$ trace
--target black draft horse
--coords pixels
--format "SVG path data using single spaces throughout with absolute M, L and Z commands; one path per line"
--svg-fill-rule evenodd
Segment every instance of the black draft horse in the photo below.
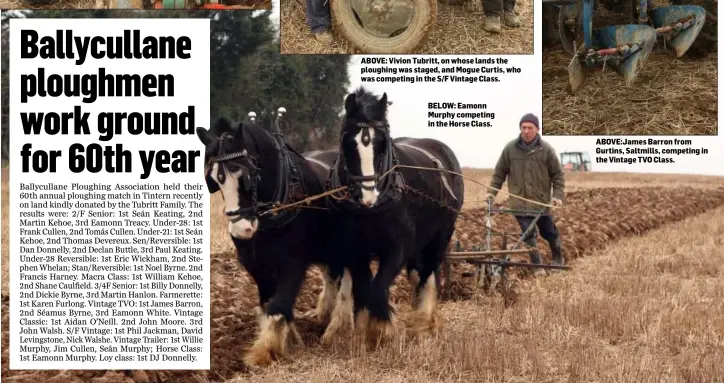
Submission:
M 387 118 L 388 101 L 386 92 L 379 98 L 361 87 L 346 97 L 340 137 L 339 155 L 330 173 L 329 188 L 348 186 L 349 198 L 340 200 L 341 195 L 327 199 L 327 205 L 346 217 L 337 221 L 339 245 L 343 246 L 348 268 L 351 272 L 356 332 L 360 335 L 366 333 L 371 340 L 395 335 L 394 314 L 389 304 L 389 288 L 404 266 L 413 289 L 412 305 L 415 310 L 406 320 L 414 333 L 435 333 L 441 325 L 437 310 L 437 286 L 439 282 L 439 268 L 445 257 L 448 244 L 454 232 L 459 210 L 464 203 L 464 186 L 462 177 L 439 170 L 423 170 L 400 167 L 393 169 L 396 164 L 446 170 L 461 174 L 459 162 L 451 149 L 445 144 L 434 139 L 412 138 L 391 138 Z M 373 280 L 370 267 L 373 254 L 379 261 L 379 268 Z
M 227 120 L 221 119 L 211 132 L 199 127 L 196 134 L 205 146 L 205 177 L 210 193 L 222 192 L 225 214 L 229 220 L 228 230 L 237 251 L 239 261 L 256 282 L 262 311 L 259 336 L 243 360 L 249 366 L 262 366 L 287 353 L 288 337 L 290 333 L 297 342 L 302 343 L 293 323 L 293 307 L 309 265 L 318 264 L 325 274 L 325 285 L 316 314 L 318 319 L 326 320 L 330 313 L 336 292 L 336 285 L 342 277 L 343 266 L 337 264 L 333 250 L 334 238 L 327 237 L 330 217 L 327 211 L 316 209 L 280 210 L 274 215 L 269 214 L 272 200 L 284 203 L 322 193 L 327 173 L 320 174 L 299 154 L 270 132 L 254 123 L 242 123 L 234 130 Z

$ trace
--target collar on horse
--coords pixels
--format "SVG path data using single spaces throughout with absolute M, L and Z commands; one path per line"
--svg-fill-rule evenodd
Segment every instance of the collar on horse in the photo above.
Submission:
M 357 127 L 373 129 L 384 136 L 386 144 L 383 160 L 375 170 L 375 174 L 370 176 L 358 175 L 351 175 L 344 161 L 344 149 L 341 143 L 344 138 L 345 132 L 340 138 L 339 151 L 334 165 L 331 169 L 327 183 L 328 188 L 334 189 L 342 186 L 340 180 L 340 171 L 345 172 L 348 183 L 349 196 L 356 196 L 363 190 L 374 191 L 376 188 L 380 192 L 377 204 L 372 208 L 364 207 L 354 199 L 348 198 L 342 200 L 330 196 L 326 197 L 327 205 L 336 210 L 352 211 L 358 214 L 373 214 L 389 208 L 400 199 L 403 183 L 401 174 L 397 169 L 390 171 L 399 162 L 396 156 L 389 130 L 389 124 L 384 121 L 373 121 L 371 122 L 357 122 Z M 374 181 L 376 186 L 367 186 L 362 183 L 369 181 Z M 382 174 L 387 175 L 380 180 Z
M 221 155 L 210 158 L 210 162 L 219 164 L 233 160 L 240 160 L 247 171 L 243 173 L 240 182 L 240 186 L 251 192 L 252 197 L 251 206 L 225 213 L 228 217 L 237 216 L 229 219 L 233 223 L 245 218 L 256 217 L 259 221 L 259 231 L 282 227 L 292 221 L 300 212 L 296 209 L 284 209 L 274 215 L 270 210 L 275 206 L 287 203 L 296 196 L 294 191 L 303 195 L 304 191 L 298 168 L 292 161 L 281 133 L 272 134 L 261 128 L 267 134 L 271 136 L 277 153 L 278 173 L 272 200 L 268 202 L 258 202 L 258 187 L 261 179 L 257 165 L 257 159 L 245 150 Z M 223 177 L 221 166 L 218 167 L 219 176 Z M 213 193 L 219 188 L 214 188 Z M 222 138 L 229 135 L 222 135 Z

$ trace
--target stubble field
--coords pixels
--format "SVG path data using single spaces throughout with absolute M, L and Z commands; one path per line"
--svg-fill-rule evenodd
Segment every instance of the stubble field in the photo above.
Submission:
M 297 325 L 306 344 L 306 350 L 294 350 L 290 358 L 261 371 L 249 371 L 241 360 L 246 347 L 252 343 L 258 326 L 252 309 L 257 303 L 255 286 L 235 260 L 218 196 L 212 198 L 211 324 L 212 360 L 211 371 L 9 371 L 7 322 L 8 186 L 7 169 L 3 169 L 2 379 L 11 382 L 224 382 L 451 382 L 579 382 L 720 382 L 724 377 L 724 278 L 724 237 L 724 179 L 700 176 L 581 173 L 567 175 L 567 203 L 555 213 L 563 238 L 564 255 L 574 269 L 535 280 L 520 272 L 514 277 L 519 298 L 516 306 L 505 308 L 500 297 L 475 294 L 472 280 L 462 275 L 472 267 L 465 265 L 454 267 L 450 298 L 440 306 L 446 323 L 439 337 L 420 342 L 400 341 L 373 352 L 352 352 L 343 339 L 326 348 L 317 344 L 324 328 L 311 320 L 301 319 Z M 455 236 L 466 248 L 481 244 L 483 239 L 481 202 L 485 189 L 466 181 L 466 205 Z M 313 308 L 321 288 L 316 269 L 311 269 L 296 306 L 300 313 Z M 400 277 L 390 295 L 402 311 L 409 302 L 409 291 L 406 279 Z M 500 216 L 492 222 L 496 230 L 516 231 L 513 219 Z M 465 169 L 467 175 L 487 184 L 490 171 Z M 541 248 L 545 259 L 550 259 L 547 246 L 541 238 Z

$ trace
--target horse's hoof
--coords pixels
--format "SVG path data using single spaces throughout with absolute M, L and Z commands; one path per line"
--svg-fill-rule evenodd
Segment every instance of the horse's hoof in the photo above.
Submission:
M 334 339 L 335 339 L 336 333 L 334 332 L 329 332 L 325 331 L 320 340 L 320 344 L 327 346 L 333 343 Z
M 419 311 L 413 311 L 406 316 L 404 321 L 408 331 L 415 337 L 428 336 L 433 336 L 438 334 L 442 327 L 442 319 L 437 312 L 430 314 Z
M 375 318 L 371 318 L 369 322 L 368 329 L 368 341 L 373 342 L 378 342 L 383 343 L 391 340 L 395 338 L 398 334 L 398 330 L 396 326 L 392 320 L 382 320 Z
M 247 366 L 254 367 L 265 367 L 270 365 L 274 362 L 275 358 L 271 351 L 265 347 L 253 347 L 247 354 L 244 358 L 244 362 Z
M 267 366 L 279 357 L 285 355 L 287 351 L 287 345 L 289 332 L 293 330 L 280 314 L 270 316 L 264 315 L 260 318 L 260 332 L 254 344 L 245 357 L 244 361 L 246 365 L 256 367 Z

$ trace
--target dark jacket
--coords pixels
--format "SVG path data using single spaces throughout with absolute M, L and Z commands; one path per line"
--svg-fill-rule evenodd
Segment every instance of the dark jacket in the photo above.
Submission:
M 526 146 L 520 135 L 518 138 L 509 142 L 504 148 L 496 165 L 490 186 L 499 190 L 507 178 L 509 193 L 528 199 L 550 205 L 551 198 L 564 199 L 564 174 L 557 154 L 552 147 L 538 136 L 531 144 Z M 511 209 L 522 210 L 539 211 L 542 206 L 527 202 L 514 197 L 510 195 L 508 204 Z M 497 195 L 497 190 L 489 190 L 493 195 Z

